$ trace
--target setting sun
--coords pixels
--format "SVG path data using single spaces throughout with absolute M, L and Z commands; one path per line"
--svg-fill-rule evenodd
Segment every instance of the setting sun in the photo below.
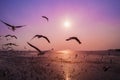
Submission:
M 70 28 L 71 24 L 69 21 L 65 21 L 64 23 L 64 27 L 69 28 Z

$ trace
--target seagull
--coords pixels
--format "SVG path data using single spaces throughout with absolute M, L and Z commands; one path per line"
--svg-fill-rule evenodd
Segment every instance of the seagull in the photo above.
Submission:
M 109 66 L 104 66 L 103 68 L 104 72 L 108 71 L 108 69 L 112 68 Z
M 14 45 L 15 46 L 19 46 L 13 43 L 6 43 L 8 44 L 3 44 L 3 45 L 7 46 L 11 45 L 10 46 Z
M 44 18 L 48 21 L 49 21 L 48 17 L 44 16 L 41 17 Z
M 3 37 L 6 37 L 7 40 L 9 40 L 7 37 L 11 36 L 10 37 L 12 36 L 10 35 L 7 35 Z
M 39 56 L 40 55 L 44 55 L 45 53 L 50 51 L 51 50 L 43 51 L 42 51 L 33 45 L 28 42 L 27 43 L 27 44 L 35 49 L 39 52 L 38 55 Z
M 48 42 L 49 44 L 50 42 L 50 41 L 46 36 L 40 35 L 35 35 L 31 40 L 35 38 L 35 37 L 40 38 L 45 38 Z
M 0 21 L 7 26 L 9 26 L 8 29 L 12 29 L 10 30 L 15 31 L 17 29 L 15 28 L 20 28 L 26 26 L 26 25 L 15 26 L 7 23 L 1 20 Z
M 79 44 L 81 44 L 80 40 L 76 37 L 69 37 L 69 38 L 65 40 L 67 41 L 72 40 L 72 39 L 76 40 Z
M 8 37 L 15 38 L 16 39 L 18 38 L 14 35 L 9 35 L 9 34 L 5 36 L 3 36 L 7 38 Z

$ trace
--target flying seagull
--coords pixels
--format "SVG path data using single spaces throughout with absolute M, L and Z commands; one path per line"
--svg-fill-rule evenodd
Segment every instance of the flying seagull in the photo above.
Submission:
M 26 26 L 26 25 L 15 26 L 7 23 L 1 20 L 0 19 L 1 22 L 7 26 L 8 26 L 8 29 L 12 29 L 10 30 L 15 31 L 17 29 L 15 28 L 20 28 Z
M 49 21 L 48 17 L 44 16 L 41 17 L 44 18 L 48 21 Z
M 9 35 L 9 34 L 5 36 L 3 36 L 7 38 L 8 37 L 15 38 L 16 39 L 18 38 L 14 35 Z
M 76 37 L 68 37 L 70 38 L 66 39 L 66 41 L 73 40 L 71 39 L 75 40 L 80 44 L 81 44 L 80 40 Z
M 35 37 L 39 38 L 43 38 L 47 40 L 49 44 L 50 42 L 50 41 L 46 36 L 40 35 L 35 35 L 31 40 L 35 38 Z
M 27 43 L 27 44 L 35 49 L 39 52 L 38 55 L 39 56 L 40 55 L 44 55 L 45 53 L 50 51 L 51 50 L 43 51 L 42 51 L 33 45 L 28 42 Z
M 15 46 L 19 46 L 14 43 L 8 43 L 3 45 L 7 46 L 11 45 L 10 46 L 14 45 Z

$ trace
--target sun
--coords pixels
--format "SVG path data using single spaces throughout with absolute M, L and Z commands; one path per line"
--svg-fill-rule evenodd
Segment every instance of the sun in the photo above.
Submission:
M 71 25 L 70 21 L 65 21 L 64 24 L 65 29 L 66 28 L 70 28 L 71 26 Z

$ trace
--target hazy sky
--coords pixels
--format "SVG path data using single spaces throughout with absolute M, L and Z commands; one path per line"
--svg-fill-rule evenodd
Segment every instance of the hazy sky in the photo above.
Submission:
M 8 27 L 2 23 L 0 23 L 0 35 L 13 34 L 17 36 L 19 40 L 15 40 L 7 41 L 4 39 L 0 40 L 0 45 L 10 42 L 14 42 L 20 46 L 15 49 L 24 49 L 25 45 L 28 49 L 32 49 L 26 43 L 27 41 L 33 44 L 41 49 L 49 49 L 53 48 L 57 50 L 69 49 L 78 50 L 97 50 L 113 48 L 120 48 L 120 0 L 0 0 L 0 19 L 10 24 L 17 25 L 28 25 L 26 26 L 18 29 L 14 32 L 8 29 Z M 50 39 L 51 43 L 51 44 L 47 43 L 47 41 L 43 39 L 37 39 L 37 38 L 31 41 L 29 40 L 36 34 L 41 34 L 46 36 Z M 82 44 L 80 46 L 76 41 L 72 40 L 67 42 L 65 39 L 72 36 L 76 36 L 81 40 Z M 70 27 L 67 28 L 63 25 L 66 20 L 70 22 Z M 49 18 L 49 22 L 42 18 L 43 14 Z

